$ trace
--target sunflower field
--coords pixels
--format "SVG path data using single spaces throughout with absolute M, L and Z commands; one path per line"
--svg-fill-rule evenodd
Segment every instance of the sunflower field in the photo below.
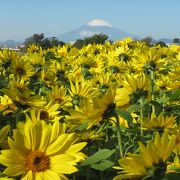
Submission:
M 91 44 L 79 49 L 69 44 L 44 50 L 36 45 L 31 45 L 26 52 L 17 52 L 6 49 L 0 50 L 0 180 L 68 180 L 119 180 L 124 179 L 147 180 L 180 179 L 180 83 L 180 45 L 172 45 L 163 47 L 159 45 L 148 45 L 144 42 L 128 38 L 114 42 L 107 42 L 103 45 Z

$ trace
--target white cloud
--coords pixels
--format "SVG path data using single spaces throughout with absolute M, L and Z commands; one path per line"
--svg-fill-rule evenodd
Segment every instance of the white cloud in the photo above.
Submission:
M 112 25 L 106 21 L 101 19 L 95 19 L 93 20 L 88 22 L 87 25 L 92 26 L 101 26 L 112 27 Z

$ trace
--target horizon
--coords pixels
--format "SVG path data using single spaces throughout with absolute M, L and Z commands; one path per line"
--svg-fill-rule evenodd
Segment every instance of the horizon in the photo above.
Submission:
M 152 1 L 138 0 L 135 1 L 131 0 L 110 0 L 112 1 L 104 0 L 96 0 L 86 1 L 80 0 L 76 1 L 70 0 L 60 0 L 62 1 L 54 0 L 49 1 L 47 0 L 20 0 L 16 1 L 10 0 L 0 2 L 2 9 L 0 13 L 0 42 L 8 40 L 23 41 L 34 34 L 43 33 L 47 37 L 56 37 L 62 34 L 69 32 L 86 24 L 93 20 L 103 20 L 106 25 L 111 26 L 127 33 L 137 35 L 144 38 L 149 36 L 155 39 L 161 39 L 163 38 L 172 39 L 180 37 L 180 25 L 177 21 L 177 17 L 180 17 L 180 12 L 178 8 L 180 7 L 180 1 L 176 0 L 150 0 Z

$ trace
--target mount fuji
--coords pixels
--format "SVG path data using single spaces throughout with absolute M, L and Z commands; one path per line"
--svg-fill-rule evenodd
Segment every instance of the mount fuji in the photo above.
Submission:
M 117 40 L 122 39 L 128 37 L 130 37 L 134 39 L 139 39 L 139 37 L 133 34 L 130 34 L 120 30 L 120 29 L 113 27 L 111 24 L 104 20 L 100 19 L 95 19 L 91 21 L 90 21 L 84 25 L 78 28 L 63 34 L 57 36 L 59 40 L 66 42 L 70 42 L 75 41 L 78 39 L 84 39 L 85 37 L 89 37 L 95 34 L 99 34 L 102 33 L 108 35 L 109 39 L 114 41 Z

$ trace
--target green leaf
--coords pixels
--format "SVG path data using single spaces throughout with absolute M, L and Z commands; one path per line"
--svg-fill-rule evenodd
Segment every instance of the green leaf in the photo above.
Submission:
M 138 104 L 133 104 L 135 105 L 131 105 L 128 109 L 128 112 L 132 112 L 137 111 L 140 107 L 140 105 Z
M 86 129 L 87 129 L 87 127 L 89 123 L 87 122 L 85 123 L 84 123 L 77 127 L 76 130 L 76 131 L 80 132 L 78 131 L 82 131 Z
M 42 94 L 44 94 L 45 96 L 45 93 L 46 95 L 49 90 L 47 87 L 41 87 L 39 91 L 40 96 Z
M 94 154 L 86 159 L 80 166 L 84 166 L 94 164 L 106 159 L 111 156 L 114 152 L 114 150 L 104 149 L 103 149 L 99 151 Z
M 180 167 L 174 166 L 172 166 L 171 165 L 170 170 L 176 171 L 174 172 L 180 173 Z
M 180 98 L 180 90 L 179 89 L 173 93 L 170 97 L 170 100 L 179 100 Z
M 123 118 L 127 120 L 129 122 L 127 123 L 132 123 L 133 121 L 133 119 L 130 113 L 129 112 L 122 109 L 117 109 L 115 110 L 118 115 Z
M 3 173 L 3 172 L 0 172 L 0 178 L 6 177 L 4 178 L 8 177 L 4 174 Z
M 97 164 L 93 164 L 89 165 L 91 166 L 91 168 L 102 171 L 107 169 L 113 166 L 115 164 L 111 161 L 107 160 L 103 160 Z
M 180 173 L 167 173 L 165 177 L 166 180 L 179 180 L 180 178 Z

